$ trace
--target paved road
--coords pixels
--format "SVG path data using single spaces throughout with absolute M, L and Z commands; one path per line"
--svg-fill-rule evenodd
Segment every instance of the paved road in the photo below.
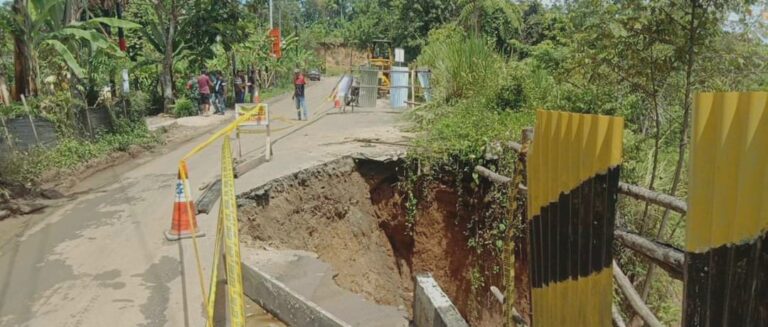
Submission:
M 191 240 L 167 242 L 162 234 L 170 225 L 177 162 L 185 153 L 209 136 L 205 135 L 160 154 L 113 168 L 94 177 L 95 181 L 83 181 L 89 185 L 107 184 L 77 196 L 35 217 L 17 234 L 17 238 L 0 246 L 0 326 L 200 326 L 204 323 L 200 284 L 195 266 Z M 330 114 L 298 131 L 291 133 L 274 146 L 274 159 L 237 180 L 238 192 L 248 190 L 269 180 L 351 152 L 392 152 L 398 148 L 379 145 L 373 149 L 351 141 L 357 137 L 390 139 L 398 138 L 397 122 L 400 115 L 373 110 L 349 114 Z M 192 190 L 218 176 L 220 147 L 217 143 L 189 161 Z M 206 277 L 211 263 L 215 216 L 198 216 L 201 229 L 209 234 L 199 241 Z M 329 78 L 307 89 L 310 108 L 316 113 L 330 108 L 331 104 L 323 102 L 336 81 Z M 290 97 L 271 105 L 273 115 L 294 118 L 295 114 Z M 262 135 L 248 135 L 242 143 L 246 156 L 257 154 L 264 141 Z M 278 132 L 276 136 L 285 135 L 295 127 Z M 15 225 L 0 223 L 0 229 Z

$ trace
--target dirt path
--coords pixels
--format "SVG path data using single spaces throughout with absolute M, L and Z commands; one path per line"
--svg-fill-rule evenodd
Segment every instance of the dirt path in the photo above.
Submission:
M 14 232 L 16 238 L 0 246 L 0 326 L 201 326 L 203 322 L 202 298 L 191 241 L 166 242 L 162 234 L 170 224 L 177 161 L 188 151 L 209 136 L 204 135 L 132 166 L 127 171 L 118 168 L 99 177 L 109 179 L 108 184 L 89 191 L 33 217 L 29 224 Z M 239 193 L 272 179 L 352 152 L 380 153 L 394 151 L 402 147 L 380 144 L 371 147 L 354 140 L 361 138 L 378 138 L 388 141 L 402 141 L 396 125 L 401 116 L 375 110 L 329 115 L 308 126 L 281 139 L 274 147 L 274 159 L 236 181 Z M 189 161 L 193 195 L 199 186 L 213 179 L 220 171 L 219 159 L 220 147 L 215 144 Z M 199 240 L 203 267 L 207 276 L 212 256 L 215 217 L 202 215 L 198 218 L 201 228 L 210 235 Z M 330 104 L 323 101 L 336 81 L 329 78 L 308 89 L 308 104 L 313 115 L 330 108 Z M 295 113 L 291 99 L 287 98 L 271 106 L 273 115 L 288 118 L 286 125 L 292 125 Z M 249 135 L 243 139 L 243 151 L 246 156 L 259 152 L 264 143 L 262 135 Z M 274 136 L 286 135 L 297 126 L 291 126 Z M 0 229 L 15 227 L 0 222 Z

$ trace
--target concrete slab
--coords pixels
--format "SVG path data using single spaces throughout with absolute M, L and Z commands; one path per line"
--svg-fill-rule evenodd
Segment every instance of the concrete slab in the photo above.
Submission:
M 408 314 L 405 310 L 390 306 L 380 305 L 367 300 L 361 296 L 340 288 L 333 279 L 335 273 L 330 265 L 318 259 L 316 254 L 304 251 L 284 250 L 260 250 L 242 247 L 241 252 L 246 295 L 252 299 L 278 318 L 293 326 L 370 326 L 393 327 L 409 325 Z
M 426 273 L 424 274 L 418 274 L 415 278 L 415 288 L 413 308 L 414 312 L 414 327 L 469 327 L 468 323 L 462 317 L 447 295 L 441 289 L 431 274 Z

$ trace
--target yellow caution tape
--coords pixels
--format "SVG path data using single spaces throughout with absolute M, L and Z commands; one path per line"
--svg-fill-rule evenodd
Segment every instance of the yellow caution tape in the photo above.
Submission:
M 196 221 L 190 221 L 189 224 L 192 228 L 192 239 L 196 262 L 196 266 L 198 273 L 199 281 L 201 289 L 201 294 L 205 300 L 206 296 L 202 266 L 199 252 L 199 248 L 197 240 L 197 232 L 199 227 Z M 191 204 L 192 200 L 189 198 L 190 194 L 189 183 L 187 182 L 188 178 L 187 166 L 186 162 L 183 158 L 179 163 L 178 168 L 181 180 L 185 182 L 182 183 L 184 190 L 184 201 Z M 192 205 L 187 205 L 187 217 L 191 220 L 194 214 L 192 211 Z M 207 304 L 204 300 L 203 303 L 206 307 L 206 312 L 213 309 L 207 308 Z
M 207 147 L 221 137 L 229 134 L 241 124 L 249 119 L 259 112 L 256 110 L 252 110 L 245 113 L 234 121 L 222 129 L 218 131 L 208 139 L 194 148 L 183 157 L 182 160 L 183 161 L 198 153 Z M 262 103 L 257 106 L 264 106 Z
M 226 267 L 228 291 L 228 299 L 231 327 L 243 327 L 245 322 L 242 280 L 239 234 L 233 167 L 233 159 L 231 151 L 231 142 L 229 137 L 225 137 L 223 142 L 221 164 L 221 201 L 220 205 L 223 213 L 225 251 L 226 255 Z
M 224 219 L 223 206 L 219 206 L 219 214 L 217 222 L 217 231 L 214 245 L 213 260 L 210 283 L 208 297 L 208 302 L 206 307 L 208 318 L 206 326 L 211 327 L 213 326 L 214 313 L 216 294 L 217 290 L 218 272 L 219 263 L 221 259 L 221 246 L 224 232 L 223 223 Z
M 259 110 L 250 110 L 244 113 L 233 122 L 215 133 L 205 141 L 194 148 L 179 161 L 179 168 L 181 180 L 187 180 L 186 160 L 198 153 L 222 137 L 224 141 L 222 148 L 222 178 L 220 211 L 217 226 L 217 234 L 214 246 L 214 260 L 211 275 L 209 290 L 206 294 L 202 267 L 196 233 L 192 233 L 196 264 L 207 320 L 206 326 L 212 326 L 215 306 L 220 248 L 223 242 L 225 250 L 229 308 L 231 327 L 241 327 L 245 325 L 244 302 L 244 296 L 242 282 L 241 260 L 239 244 L 239 231 L 234 183 L 233 156 L 232 158 L 230 135 L 234 130 L 240 133 L 250 133 L 239 128 L 241 124 L 258 114 Z M 278 131 L 289 128 L 298 123 L 283 117 L 276 117 L 272 120 L 287 122 L 291 125 L 271 130 Z M 189 197 L 190 192 L 188 183 L 184 183 L 185 193 L 185 201 L 189 202 L 193 201 Z M 310 122 L 316 121 L 331 109 L 319 113 Z M 192 206 L 187 206 L 188 217 L 193 217 Z M 264 133 L 267 131 L 255 131 L 251 133 Z M 198 228 L 197 223 L 191 224 L 194 228 Z M 263 107 L 263 103 L 256 106 Z M 324 101 L 318 108 L 325 104 Z

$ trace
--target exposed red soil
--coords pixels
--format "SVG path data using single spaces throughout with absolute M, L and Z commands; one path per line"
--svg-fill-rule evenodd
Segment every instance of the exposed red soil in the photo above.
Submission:
M 431 182 L 420 191 L 421 199 L 412 229 L 408 228 L 405 196 L 398 187 L 398 163 L 358 162 L 345 158 L 273 181 L 264 187 L 244 194 L 240 200 L 244 234 L 255 245 L 283 249 L 301 249 L 317 253 L 322 260 L 331 264 L 339 274 L 334 278 L 339 285 L 381 304 L 406 307 L 410 312 L 413 293 L 413 275 L 422 272 L 430 272 L 472 326 L 502 326 L 502 305 L 492 296 L 489 288 L 493 285 L 503 289 L 499 260 L 484 253 L 478 253 L 468 246 L 469 234 L 466 227 L 473 214 L 473 206 L 461 205 L 459 193 L 441 182 Z M 473 291 L 473 269 L 481 276 L 482 284 L 476 284 Z M 525 283 L 526 275 L 521 275 L 520 283 Z M 522 260 L 517 269 L 525 268 Z

